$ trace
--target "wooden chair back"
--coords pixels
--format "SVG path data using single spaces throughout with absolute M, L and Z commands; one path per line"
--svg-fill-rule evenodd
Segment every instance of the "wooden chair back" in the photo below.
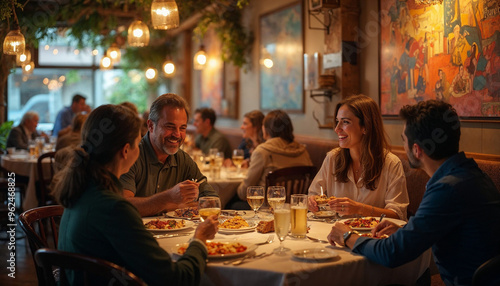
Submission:
M 55 163 L 55 152 L 50 152 L 42 154 L 38 159 L 37 164 L 37 169 L 39 177 L 39 185 L 40 189 L 39 200 L 39 206 L 47 205 L 50 199 L 50 184 L 55 173 L 54 165 Z M 42 162 L 47 157 L 49 161 L 49 170 L 47 173 L 47 169 Z
M 45 285 L 42 271 L 40 267 L 37 264 L 34 256 L 37 250 L 41 248 L 51 248 L 56 249 L 58 244 L 58 234 L 60 219 L 63 213 L 64 209 L 61 205 L 53 205 L 49 206 L 45 206 L 31 209 L 22 213 L 19 218 L 20 225 L 26 234 L 28 239 L 31 252 L 35 263 L 39 285 Z
M 120 266 L 105 260 L 80 254 L 61 251 L 53 249 L 41 248 L 35 254 L 35 261 L 42 268 L 45 285 L 53 286 L 60 285 L 71 285 L 68 279 L 66 270 L 73 270 L 75 274 L 78 278 L 82 277 L 82 280 L 78 280 L 83 285 L 130 285 L 134 286 L 139 285 L 145 285 L 145 283 L 131 272 Z M 53 273 L 59 273 L 58 277 Z
M 290 167 L 278 169 L 269 172 L 266 176 L 266 182 L 265 197 L 267 197 L 267 187 L 272 186 L 284 186 L 287 192 L 286 201 L 288 203 L 290 202 L 290 198 L 292 194 L 308 194 L 308 189 L 317 172 L 317 168 L 314 166 L 293 166 L 295 167 Z

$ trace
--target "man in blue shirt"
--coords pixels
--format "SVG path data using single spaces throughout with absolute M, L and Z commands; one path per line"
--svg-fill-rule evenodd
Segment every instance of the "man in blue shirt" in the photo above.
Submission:
M 64 107 L 58 114 L 55 121 L 53 130 L 52 135 L 54 136 L 58 136 L 58 133 L 63 129 L 71 125 L 73 118 L 76 113 L 84 111 L 86 107 L 86 99 L 83 95 L 75 94 L 72 99 L 72 103 L 71 106 Z
M 419 103 L 413 106 L 404 106 L 399 113 L 405 122 L 404 130 L 402 134 L 403 144 L 408 156 L 410 164 L 413 168 L 421 168 L 430 176 L 424 196 L 414 217 L 410 218 L 408 224 L 400 228 L 386 219 L 372 230 L 372 235 L 377 238 L 385 234 L 390 236 L 385 239 L 376 239 L 361 237 L 344 224 L 337 222 L 328 236 L 328 240 L 351 248 L 354 253 L 362 254 L 370 260 L 388 267 L 395 267 L 413 260 L 429 248 L 432 247 L 435 262 L 446 285 L 470 285 L 475 271 L 485 261 L 500 254 L 500 193 L 490 178 L 481 170 L 473 159 L 466 158 L 463 152 L 458 153 L 460 136 L 460 124 L 457 113 L 450 104 L 440 101 L 432 100 Z

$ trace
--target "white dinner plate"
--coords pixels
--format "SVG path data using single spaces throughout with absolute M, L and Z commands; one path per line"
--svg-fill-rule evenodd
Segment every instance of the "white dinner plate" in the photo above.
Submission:
M 189 217 L 177 216 L 175 212 L 176 211 L 170 211 L 165 214 L 165 215 L 170 218 L 182 219 L 189 220 L 199 220 L 200 218 L 199 214 L 192 217 Z
M 315 213 L 314 212 L 314 216 L 317 218 L 328 218 L 335 217 L 335 212 L 331 211 L 319 211 Z
M 254 231 L 257 225 L 255 222 L 250 222 L 246 221 L 249 223 L 249 227 L 244 227 L 237 229 L 232 229 L 222 228 L 220 226 L 218 232 L 224 234 L 234 234 L 248 232 Z
M 335 250 L 328 248 L 308 248 L 310 249 L 306 249 L 296 250 L 292 251 L 292 256 L 297 259 L 311 261 L 311 260 L 316 261 L 328 260 L 334 258 L 338 256 L 338 254 Z
M 184 221 L 185 226 L 181 228 L 173 229 L 147 229 L 147 230 L 155 232 L 169 232 L 182 230 L 190 228 L 194 226 L 195 225 L 194 222 L 186 220 L 180 219 L 174 219 L 168 218 L 170 219 L 160 218 L 160 221 L 174 220 L 179 221 Z M 143 220 L 143 224 L 145 224 L 150 221 L 158 219 L 156 218 L 144 218 Z
M 257 248 L 257 245 L 250 243 L 239 241 L 213 241 L 228 244 L 238 242 L 242 245 L 246 246 L 247 248 L 245 251 L 237 253 L 233 253 L 208 255 L 209 260 L 210 259 L 225 258 L 230 258 L 242 256 L 249 254 Z M 178 256 L 182 256 L 183 255 L 179 253 L 179 248 L 184 247 L 186 247 L 190 244 L 186 243 L 182 243 L 184 244 L 179 244 L 174 247 L 171 252 L 176 255 Z M 211 241 L 207 241 L 208 244 Z

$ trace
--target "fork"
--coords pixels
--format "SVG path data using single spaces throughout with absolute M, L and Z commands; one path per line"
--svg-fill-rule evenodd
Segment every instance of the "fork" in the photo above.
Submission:
M 269 235 L 266 241 L 264 242 L 257 243 L 254 245 L 263 245 L 272 243 L 274 240 L 274 235 Z

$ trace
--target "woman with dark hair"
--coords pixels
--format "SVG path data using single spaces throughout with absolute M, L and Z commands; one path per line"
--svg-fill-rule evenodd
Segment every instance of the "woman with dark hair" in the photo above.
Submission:
M 56 174 L 57 181 L 54 192 L 55 199 L 66 208 L 60 223 L 58 249 L 92 256 L 104 259 L 125 267 L 142 279 L 149 285 L 172 284 L 185 285 L 197 285 L 206 266 L 207 252 L 203 242 L 214 237 L 218 224 L 215 215 L 199 225 L 185 254 L 177 262 L 173 262 L 168 253 L 161 248 L 150 232 L 145 229 L 140 215 L 135 207 L 123 198 L 123 190 L 118 179 L 122 174 L 126 173 L 139 156 L 139 149 L 141 120 L 126 107 L 111 105 L 103 105 L 94 110 L 87 119 L 82 130 L 81 146 L 73 150 L 70 160 L 63 170 Z M 84 281 L 80 273 L 68 271 L 71 286 Z M 89 283 L 95 285 L 104 285 L 104 281 L 95 281 Z
M 283 110 L 273 110 L 266 115 L 263 121 L 263 136 L 266 141 L 256 147 L 251 156 L 251 163 L 248 171 L 247 176 L 238 188 L 238 195 L 241 200 L 246 200 L 246 195 L 247 187 L 255 185 L 265 186 L 265 178 L 269 171 L 282 168 L 296 166 L 312 165 L 309 155 L 304 145 L 300 144 L 294 140 L 293 129 L 292 123 L 288 115 Z
M 383 213 L 388 217 L 406 220 L 406 209 L 409 203 L 403 166 L 399 158 L 390 152 L 378 106 L 370 97 L 363 95 L 354 95 L 337 104 L 335 113 L 337 125 L 334 130 L 338 135 L 340 148 L 336 148 L 328 153 L 321 168 L 311 184 L 309 191 L 309 209 L 315 212 L 319 210 L 313 195 L 319 195 L 322 187 L 326 196 L 335 196 L 336 198 L 329 201 L 330 208 L 343 216 L 359 215 L 364 216 L 379 216 Z
M 243 139 L 238 148 L 244 150 L 244 157 L 246 161 L 246 166 L 249 165 L 247 160 L 250 158 L 251 154 L 256 147 L 260 144 L 264 142 L 262 127 L 262 123 L 264 118 L 264 114 L 259 110 L 255 110 L 249 112 L 245 114 L 240 128 L 243 132 Z

